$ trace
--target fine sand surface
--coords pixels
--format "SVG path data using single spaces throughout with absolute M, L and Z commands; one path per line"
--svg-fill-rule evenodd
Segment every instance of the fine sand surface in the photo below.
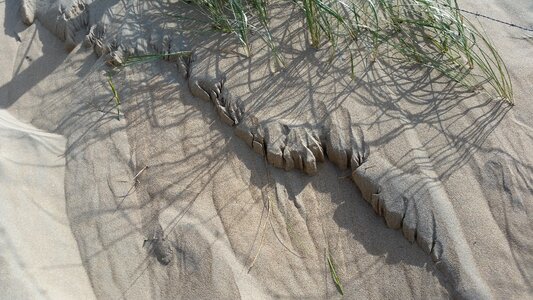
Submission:
M 514 108 L 483 93 L 465 91 L 438 74 L 408 65 L 390 65 L 386 58 L 371 64 L 356 64 L 357 79 L 352 81 L 346 58 L 340 55 L 330 64 L 323 62 L 328 53 L 309 49 L 303 33 L 285 20 L 303 20 L 297 11 L 273 5 L 273 34 L 281 39 L 287 67 L 274 73 L 271 59 L 259 41 L 253 42 L 254 57 L 245 58 L 239 45 L 212 32 L 199 34 L 164 14 L 170 10 L 190 15 L 190 7 L 171 1 L 97 1 L 13 0 L 0 3 L 1 14 L 0 157 L 0 289 L 6 292 L 0 298 L 103 299 L 248 298 L 341 298 L 329 271 L 327 256 L 332 258 L 347 298 L 529 298 L 533 296 L 533 113 L 532 105 L 533 65 L 533 33 L 479 19 L 510 69 L 515 91 Z M 118 117 L 105 72 L 105 61 L 121 60 L 125 52 L 143 54 L 194 49 L 194 60 L 159 61 L 127 67 L 112 77 L 122 102 Z M 533 26 L 533 5 L 527 1 L 487 1 L 481 9 L 476 1 L 463 0 L 461 7 L 526 26 Z
M 41 298 L 64 299 L 75 299 L 81 293 L 87 299 L 95 298 L 91 286 L 81 260 L 77 245 L 71 230 L 65 207 L 64 194 L 64 178 L 65 164 L 63 154 L 65 147 L 65 140 L 62 136 L 41 131 L 17 120 L 4 110 L 0 110 L 0 158 L 2 195 L 0 201 L 1 218 L 0 261 L 1 265 L 0 288 L 5 299 L 37 299 Z

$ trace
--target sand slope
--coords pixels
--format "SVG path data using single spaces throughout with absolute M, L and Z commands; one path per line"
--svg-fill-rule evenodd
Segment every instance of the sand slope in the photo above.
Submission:
M 3 109 L 0 113 L 0 161 L 2 194 L 0 210 L 2 215 L 0 224 L 1 228 L 1 286 L 5 299 L 17 299 L 40 298 L 59 299 L 76 298 L 81 294 L 86 299 L 94 298 L 91 286 L 82 263 L 76 242 L 72 234 L 64 200 L 64 179 L 65 161 L 63 156 L 65 140 L 60 136 L 40 131 L 16 120 Z
M 72 10 L 73 26 L 54 27 L 45 11 L 57 12 L 57 6 L 35 6 L 35 23 L 27 28 L 15 17 L 3 22 L 6 51 L 17 56 L 2 60 L 2 66 L 14 70 L 1 87 L 2 107 L 34 126 L 66 137 L 59 151 L 65 154 L 64 182 L 66 215 L 93 290 L 80 293 L 88 297 L 145 299 L 200 298 L 339 297 L 326 264 L 326 251 L 333 257 L 347 296 L 358 298 L 386 298 L 507 297 L 526 298 L 532 295 L 532 225 L 529 216 L 533 207 L 531 148 L 533 144 L 529 85 L 533 84 L 533 63 L 523 60 L 532 51 L 530 40 L 517 30 L 484 22 L 509 65 L 516 87 L 517 107 L 511 108 L 484 95 L 465 92 L 438 75 L 405 66 L 388 66 L 384 60 L 370 66 L 358 65 L 359 80 L 351 82 L 341 58 L 333 67 L 324 65 L 319 58 L 325 53 L 308 51 L 301 34 L 281 23 L 275 33 L 284 36 L 289 64 L 285 72 L 271 73 L 267 55 L 260 51 L 251 61 L 237 54 L 239 47 L 210 35 L 199 36 L 176 28 L 158 12 L 171 8 L 187 13 L 186 7 L 152 1 L 124 3 L 89 2 Z M 397 174 L 401 184 L 422 178 L 432 183 L 430 193 L 438 192 L 431 205 L 417 198 L 420 207 L 441 209 L 439 216 L 423 218 L 421 222 L 438 221 L 448 259 L 436 260 L 403 237 L 401 232 L 388 228 L 369 198 L 350 180 L 352 172 L 341 170 L 328 161 L 316 164 L 316 176 L 308 176 L 296 169 L 288 172 L 272 166 L 239 138 L 212 104 L 190 91 L 191 82 L 181 77 L 175 63 L 161 61 L 127 68 L 113 78 L 123 101 L 120 119 L 110 101 L 111 93 L 102 70 L 106 57 L 96 58 L 115 39 L 141 53 L 159 52 L 169 43 L 178 50 L 194 48 L 198 57 L 195 74 L 199 79 L 226 76 L 226 86 L 262 124 L 280 123 L 295 128 L 320 127 L 328 112 L 347 110 L 353 126 L 360 126 L 371 154 L 386 159 L 378 173 Z M 507 3 L 492 1 L 485 13 L 527 24 L 533 13 L 527 1 Z M 91 32 L 103 42 L 86 49 L 80 45 L 91 24 L 106 24 L 105 34 L 95 27 Z M 8 0 L 5 17 L 18 10 L 20 2 Z M 295 12 L 281 8 L 277 17 L 299 17 Z M 57 292 L 65 291 L 65 284 L 57 284 Z M 79 283 L 86 275 L 77 269 Z M 35 292 L 34 285 L 28 284 L 27 293 Z M 473 8 L 474 2 L 464 1 L 467 8 Z M 403 189 L 393 184 L 392 191 Z
M 76 298 L 91 299 L 95 297 L 80 256 L 77 243 L 72 233 L 65 205 L 64 179 L 65 173 L 65 140 L 62 136 L 45 132 L 25 123 L 20 122 L 5 110 L 1 108 L 0 113 L 0 250 L 0 287 L 2 299 L 69 299 Z M 3 70 L 0 78 L 1 102 L 3 107 L 14 94 L 8 90 L 13 76 L 17 74 L 20 70 L 15 58 L 20 45 L 16 30 L 25 28 L 16 17 L 18 7 L 9 2 L 0 4 L 2 12 L 0 19 L 4 25 L 4 34 L 1 44 L 2 55 L 0 59 Z

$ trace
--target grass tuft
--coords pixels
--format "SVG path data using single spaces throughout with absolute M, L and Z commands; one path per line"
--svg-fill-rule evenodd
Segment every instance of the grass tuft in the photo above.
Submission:
M 456 0 L 353 0 L 348 2 L 341 0 L 285 0 L 301 10 L 310 45 L 312 48 L 330 47 L 334 55 L 339 49 L 350 52 L 351 76 L 355 78 L 354 69 L 353 54 L 374 61 L 380 58 L 380 52 L 394 50 L 394 56 L 408 62 L 414 62 L 438 71 L 453 80 L 472 90 L 483 86 L 492 94 L 513 104 L 513 92 L 510 77 L 506 66 L 498 52 L 485 33 L 463 17 Z M 213 28 L 224 33 L 232 33 L 244 47 L 247 55 L 251 55 L 250 32 L 257 33 L 270 49 L 277 61 L 284 65 L 282 56 L 278 49 L 276 40 L 271 34 L 269 18 L 269 4 L 267 0 L 186 0 L 198 8 L 201 13 L 209 20 Z M 360 48 L 369 53 L 360 55 Z

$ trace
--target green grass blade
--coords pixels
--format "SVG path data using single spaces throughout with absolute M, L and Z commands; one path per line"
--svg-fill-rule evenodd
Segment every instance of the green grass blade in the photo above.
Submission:
M 344 291 L 338 275 L 336 271 L 336 268 L 330 253 L 326 249 L 326 257 L 330 272 L 332 279 L 333 280 L 335 284 L 337 289 L 341 295 L 344 295 Z
M 120 104 L 121 104 L 119 95 L 112 81 L 112 77 L 110 76 L 108 76 L 108 83 L 110 87 L 112 92 L 112 96 L 115 103 L 115 106 L 117 110 L 117 119 L 120 120 Z

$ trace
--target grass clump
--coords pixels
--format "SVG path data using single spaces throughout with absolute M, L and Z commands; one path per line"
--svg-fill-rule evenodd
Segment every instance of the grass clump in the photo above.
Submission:
M 404 58 L 435 69 L 452 79 L 471 89 L 475 89 L 487 82 L 497 96 L 512 103 L 513 99 L 512 87 L 509 74 L 502 59 L 490 41 L 488 37 L 462 16 L 456 1 L 402 0 L 393 5 L 389 2 L 381 5 L 388 20 L 384 32 L 391 32 L 390 39 L 386 41 Z
M 333 54 L 340 52 L 349 52 L 352 74 L 354 78 L 354 57 L 360 56 L 373 61 L 380 58 L 380 53 L 393 54 L 394 58 L 409 62 L 414 62 L 435 69 L 455 81 L 470 89 L 476 89 L 484 85 L 493 94 L 513 104 L 513 91 L 508 71 L 501 57 L 485 33 L 463 17 L 456 0 L 354 0 L 350 1 L 336 0 L 287 0 L 287 4 L 296 6 L 302 13 L 302 21 L 308 34 L 310 46 L 314 48 L 327 47 L 331 49 Z M 236 36 L 245 49 L 247 55 L 251 55 L 250 32 L 257 33 L 272 51 L 278 61 L 283 62 L 270 28 L 269 3 L 265 0 L 189 0 L 209 21 L 214 29 Z

